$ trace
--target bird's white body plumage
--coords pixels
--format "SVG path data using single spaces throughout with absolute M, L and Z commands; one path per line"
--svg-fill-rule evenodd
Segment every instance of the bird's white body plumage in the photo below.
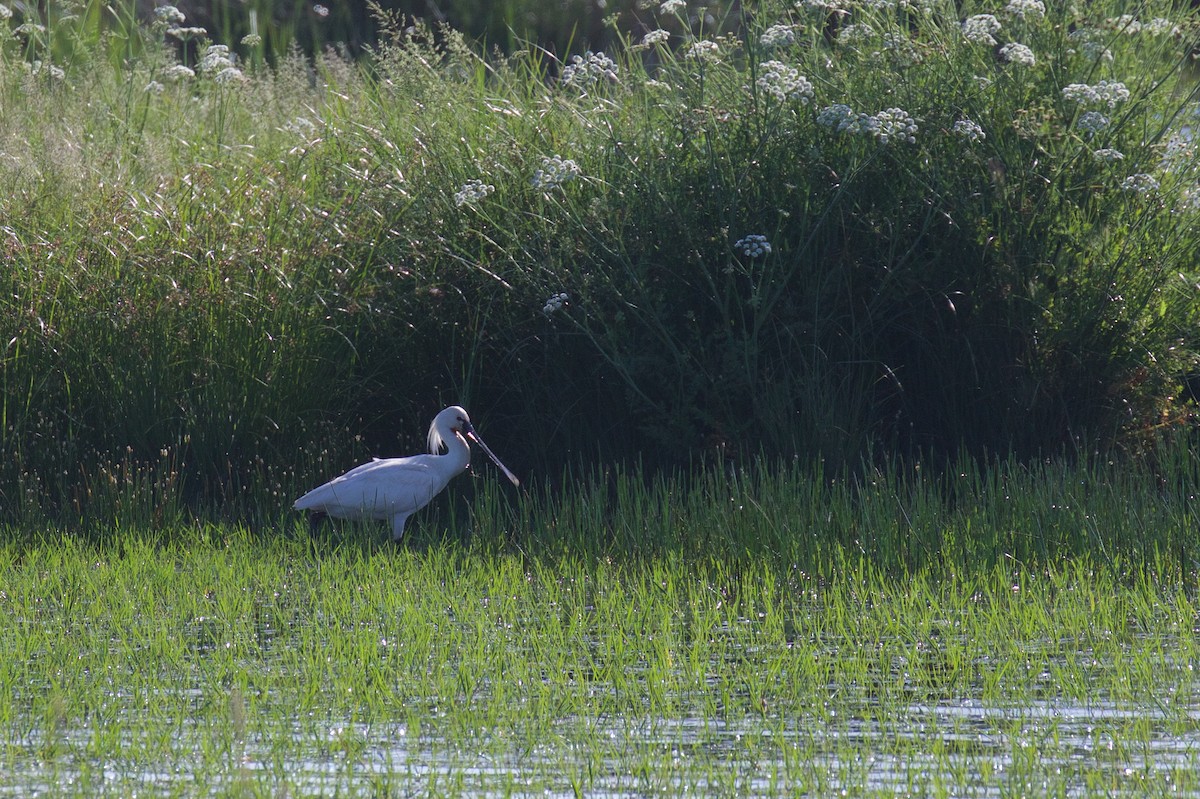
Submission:
M 402 539 L 406 520 L 411 514 L 428 504 L 450 481 L 469 466 L 471 454 L 466 435 L 475 440 L 516 485 L 517 480 L 476 435 L 465 410 L 458 406 L 450 406 L 436 416 L 427 435 L 431 453 L 400 458 L 374 459 L 353 469 L 306 493 L 294 503 L 294 508 L 351 520 L 391 520 L 394 540 Z M 446 454 L 437 454 L 444 446 Z

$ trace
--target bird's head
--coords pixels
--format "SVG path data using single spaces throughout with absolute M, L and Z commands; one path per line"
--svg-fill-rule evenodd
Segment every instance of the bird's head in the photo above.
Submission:
M 451 406 L 438 413 L 431 424 L 428 435 L 428 443 L 430 452 L 434 454 L 439 453 L 448 446 L 448 439 L 452 436 L 458 436 L 466 439 L 474 436 L 474 430 L 467 412 L 460 406 Z

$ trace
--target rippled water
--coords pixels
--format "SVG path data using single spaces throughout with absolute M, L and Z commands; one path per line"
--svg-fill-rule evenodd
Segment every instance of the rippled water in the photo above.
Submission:
M 1001 796 L 1022 795 L 1200 795 L 1200 699 L 1179 698 L 1178 689 L 1169 704 L 1098 701 L 1083 703 L 1053 698 L 986 704 L 971 696 L 937 696 L 886 706 L 875 704 L 869 691 L 851 692 L 845 702 L 788 717 L 764 708 L 760 715 L 706 718 L 689 713 L 687 699 L 680 697 L 680 714 L 670 717 L 563 715 L 545 730 L 453 727 L 432 698 L 390 720 L 374 723 L 308 718 L 246 728 L 243 733 L 192 722 L 171 731 L 133 716 L 107 719 L 96 713 L 80 726 L 61 729 L 59 740 L 48 740 L 31 719 L 24 735 L 11 735 L 3 752 L 0 795 L 156 795 L 221 793 L 255 795 L 397 795 L 424 794 L 637 797 L 653 794 L 746 795 L 793 794 Z M 113 726 L 136 755 L 92 763 L 85 754 Z M 209 747 L 224 746 L 232 753 L 220 773 L 197 773 L 193 765 Z M 1041 685 L 1041 696 L 1053 693 L 1053 685 Z M 1200 683 L 1191 686 L 1191 697 L 1200 697 Z M 229 701 L 196 695 L 193 701 Z M 838 696 L 838 686 L 827 686 L 827 695 Z

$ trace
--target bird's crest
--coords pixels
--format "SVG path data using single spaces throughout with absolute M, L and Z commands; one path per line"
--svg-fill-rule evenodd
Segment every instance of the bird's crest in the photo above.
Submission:
M 430 427 L 428 434 L 428 446 L 431 453 L 436 455 L 441 453 L 443 450 L 448 448 L 448 444 L 443 439 L 437 427 L 436 420 Z

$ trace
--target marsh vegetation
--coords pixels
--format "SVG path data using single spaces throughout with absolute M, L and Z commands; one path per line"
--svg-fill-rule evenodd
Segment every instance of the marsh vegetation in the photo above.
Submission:
M 765 2 L 716 26 L 683 0 L 640 8 L 642 29 L 613 29 L 619 47 L 558 57 L 531 42 L 498 54 L 445 30 L 380 16 L 380 44 L 360 58 L 267 47 L 262 37 L 222 41 L 165 7 L 148 21 L 98 3 L 52 4 L 45 19 L 0 4 L 0 645 L 1 795 L 736 795 L 1200 795 L 1196 642 L 1200 467 L 1194 452 L 1198 325 L 1195 15 L 1173 3 Z M 410 520 L 409 547 L 389 547 L 386 530 L 341 524 L 312 533 L 286 509 L 304 491 L 370 456 L 412 454 L 436 409 L 462 402 L 522 481 L 520 492 L 481 468 Z

